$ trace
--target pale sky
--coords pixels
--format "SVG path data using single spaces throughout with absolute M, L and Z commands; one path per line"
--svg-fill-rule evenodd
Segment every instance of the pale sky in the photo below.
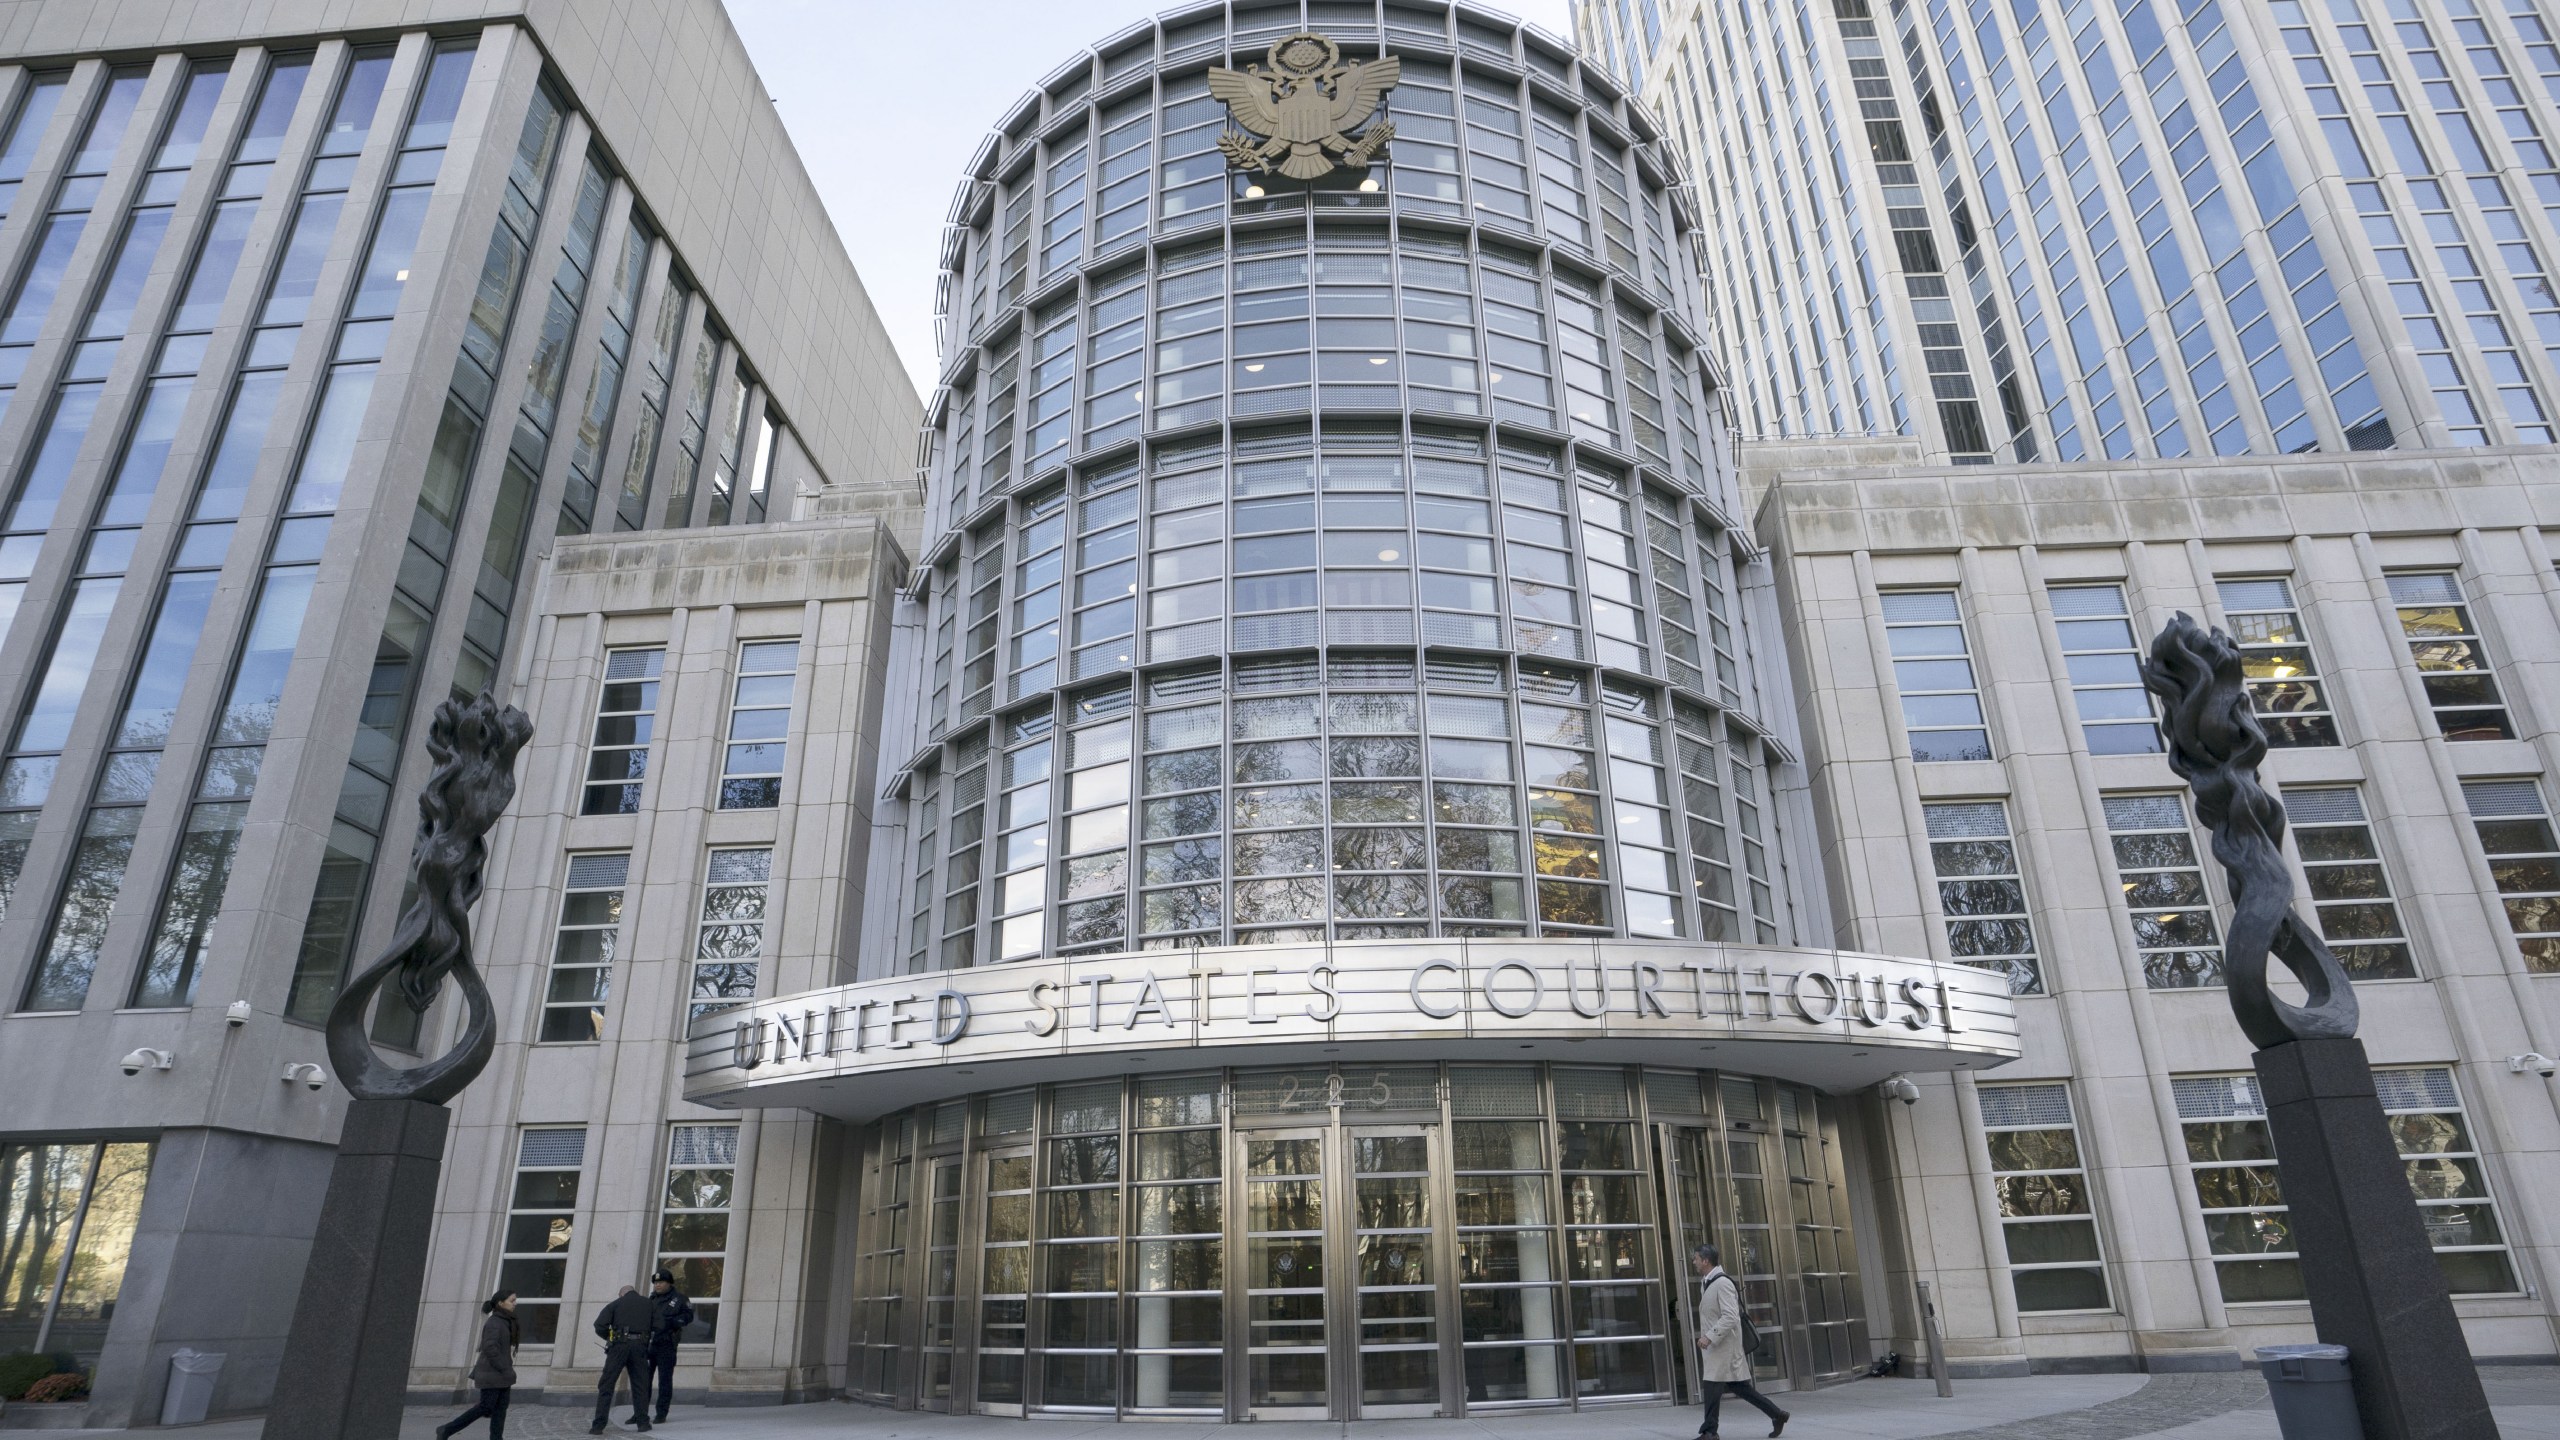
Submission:
M 1001 114 L 1074 53 L 1172 5 L 1168 0 L 726 0 L 728 9 L 920 393 L 929 390 L 935 365 L 932 304 L 941 229 L 965 162 Z M 1571 0 L 1493 0 L 1493 4 L 1565 38 L 1571 35 Z

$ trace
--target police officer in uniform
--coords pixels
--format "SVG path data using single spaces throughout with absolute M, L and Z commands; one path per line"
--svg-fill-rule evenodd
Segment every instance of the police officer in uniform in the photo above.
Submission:
M 649 1364 L 655 1378 L 656 1391 L 654 1419 L 661 1424 L 667 1420 L 672 1396 L 680 1338 L 696 1319 L 690 1300 L 677 1289 L 672 1273 L 664 1267 L 653 1272 L 650 1302 L 657 1318 L 650 1337 Z
M 632 1424 L 645 1433 L 654 1427 L 646 1411 L 649 1354 L 652 1333 L 659 1318 L 650 1298 L 625 1285 L 616 1299 L 599 1311 L 592 1328 L 607 1345 L 605 1366 L 598 1385 L 598 1396 L 589 1435 L 603 1435 L 618 1383 L 627 1372 L 633 1405 Z

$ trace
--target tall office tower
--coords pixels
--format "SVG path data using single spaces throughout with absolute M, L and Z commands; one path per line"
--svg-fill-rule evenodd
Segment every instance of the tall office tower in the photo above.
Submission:
M 1580 11 L 1585 40 L 1659 107 L 1699 195 L 1714 353 L 1729 369 L 1787 626 L 1836 944 L 1932 955 L 2009 976 L 2026 1040 L 2020 1062 L 1979 1079 L 1932 1080 L 1880 1155 L 1875 1224 L 1909 1274 L 1940 1277 L 1941 1316 L 1962 1370 L 2227 1368 L 2311 1321 L 2248 1050 L 2221 991 L 2230 899 L 2139 680 L 2142 649 L 2181 610 L 2231 633 L 2273 748 L 2261 772 L 2285 808 L 2298 908 L 2357 979 L 2379 1085 L 2443 1274 L 2477 1356 L 2548 1357 L 2552 1234 L 2526 1198 L 2549 1188 L 2560 1117 L 2536 1071 L 2560 1027 L 2547 976 L 2560 969 L 2541 848 L 2551 844 L 2554 604 L 2551 411 L 2560 304 L 2546 280 L 2560 180 L 2550 149 L 2560 58 L 2537 0 L 1785 0 L 1595 0 Z M 1892 1286 L 1876 1334 L 1916 1334 L 1906 1286 Z
M 379 951 L 399 909 L 426 718 L 447 694 L 514 690 L 534 638 L 543 557 L 628 531 L 723 525 L 753 535 L 823 491 L 904 483 L 916 411 L 887 343 L 725 19 L 712 3 L 507 15 L 505 6 L 368 4 L 256 10 L 48 0 L 15 13 L 0 81 L 0 531 L 0 714 L 8 725 L 0 772 L 0 1351 L 64 1352 L 94 1372 L 89 1424 L 155 1421 L 174 1349 L 223 1354 L 217 1409 L 257 1409 L 271 1392 L 343 1098 L 279 1076 L 323 1057 L 318 1028 L 350 963 Z M 390 1008 L 373 1023 L 393 1051 L 434 1044 L 447 1017 Z M 661 92 L 645 69 L 674 54 L 721 83 Z
M 944 245 L 942 383 L 928 408 L 928 537 L 898 610 L 860 954 L 832 984 L 764 972 L 710 996 L 690 1035 L 686 1115 L 758 1110 L 763 1139 L 806 1128 L 812 1163 L 754 1162 L 762 1238 L 728 1219 L 729 1267 L 842 1317 L 845 1350 L 795 1349 L 864 1400 L 945 1411 L 1259 1419 L 1470 1414 L 1695 1398 L 1688 1247 L 1719 1238 L 1768 1341 L 1757 1362 L 1768 1384 L 1807 1387 L 1860 1373 L 1870 1358 L 1854 1181 L 1892 1072 L 1996 1064 L 2017 1049 L 2007 980 L 1967 966 L 1797 948 L 1825 915 L 1764 555 L 1742 532 L 1723 388 L 1703 359 L 1691 232 L 1649 124 L 1614 81 L 1507 18 L 1429 2 L 1192 5 L 1109 38 L 1050 73 L 972 157 Z
M 1583 0 L 1581 37 L 1663 115 L 1705 220 L 1710 346 L 1731 371 L 1738 421 L 1753 440 L 1904 435 L 1932 462 L 2064 461 L 2549 443 L 2560 403 L 2560 300 L 2547 265 L 2560 248 L 2560 50 L 2543 0 L 1684 0 Z

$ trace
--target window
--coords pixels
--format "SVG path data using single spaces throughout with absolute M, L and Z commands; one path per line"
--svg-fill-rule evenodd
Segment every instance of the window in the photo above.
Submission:
M 748 642 L 741 646 L 719 793 L 720 809 L 775 808 L 779 802 L 797 662 L 798 640 Z
M 85 1368 L 93 1367 L 104 1346 L 136 1229 L 154 1151 L 151 1143 L 77 1141 L 0 1146 L 0 1345 L 16 1353 L 69 1354 Z
M 1915 762 L 1989 760 L 1992 754 L 1955 590 L 1886 592 L 1879 597 L 1902 710 Z
M 1099 161 L 1096 235 L 1097 249 L 1108 248 L 1116 239 L 1145 226 L 1150 162 L 1149 142 L 1152 104 L 1144 94 L 1106 108 L 1099 120 L 1101 135 L 1097 151 Z
M 581 813 L 588 815 L 637 813 L 648 768 L 665 653 L 663 648 L 608 650 Z
M 1074 718 L 1118 717 L 1071 730 L 1066 741 L 1069 768 L 1064 799 L 1064 853 L 1057 886 L 1062 900 L 1059 950 L 1123 950 L 1127 931 L 1128 846 L 1131 785 L 1130 693 L 1126 686 L 1077 698 Z
M 1019 1407 L 1023 1399 L 1023 1371 L 1028 1334 L 1034 1165 L 1029 1143 L 1035 1093 L 1027 1090 L 989 1097 L 982 1116 L 984 1213 L 979 1269 L 978 1403 Z M 887 1181 L 875 1190 L 881 1212 L 904 1204 L 907 1163 L 885 1160 L 874 1174 Z M 894 1298 L 875 1308 L 873 1337 L 886 1340 L 893 1351 L 899 1337 Z M 901 1245 L 889 1213 L 874 1221 L 875 1247 Z M 902 1289 L 892 1273 L 870 1289 L 872 1296 L 894 1297 Z M 883 1150 L 897 1151 L 886 1131 L 904 1132 L 906 1121 L 901 1117 L 884 1125 Z
M 1217 698 L 1226 678 L 1216 669 L 1163 672 L 1148 681 L 1141 776 L 1145 813 L 1159 821 L 1145 827 L 1140 866 L 1142 946 L 1169 949 L 1175 935 L 1200 934 L 1204 943 L 1214 942 L 1223 923 L 1226 844 L 1214 831 L 1225 804 L 1224 707 Z M 1238 831 L 1283 823 L 1313 824 L 1321 818 L 1313 786 L 1294 784 L 1236 791 L 1234 827 Z M 1249 778 L 1303 780 L 1296 768 L 1274 774 L 1257 764 Z M 1286 868 L 1313 869 L 1313 859 L 1302 857 Z M 1235 840 L 1240 858 L 1250 842 L 1240 834 Z M 1185 699 L 1204 699 L 1204 704 L 1182 706 Z
M 1548 933 L 1564 933 L 1575 928 L 1600 928 L 1609 925 L 1609 894 L 1600 835 L 1598 785 L 1592 750 L 1593 734 L 1587 678 L 1573 672 L 1521 669 L 1518 679 L 1525 779 L 1527 783 L 1538 919 Z
M 2013 994 L 2041 993 L 2042 988 L 2033 928 L 2003 801 L 1925 804 L 1924 818 L 1951 955 L 1960 963 L 2007 973 Z
M 2150 988 L 2194 988 L 2223 984 L 2223 960 L 2218 929 L 2182 799 L 2175 794 L 2103 796 L 2103 804 L 2133 934 Z
M 1699 905 L 1700 937 L 1712 940 L 1740 939 L 1743 933 L 1739 923 L 1721 769 L 1717 752 L 1715 712 L 1683 700 L 1675 702 L 1681 795 L 1691 860 L 1691 893 Z
M 2139 642 L 2129 617 L 2121 585 L 2049 587 L 2048 594 L 2085 738 L 2092 754 L 2158 753 L 2162 746 L 2149 695 L 2141 683 Z
M 547 1042 L 582 1042 L 602 1039 L 605 1002 L 609 996 L 630 857 L 627 852 L 571 855 L 569 862 L 539 1038 Z
M 1608 472 L 1585 469 L 1575 496 L 1581 522 L 1579 527 L 1597 658 L 1604 665 L 1646 673 L 1655 673 L 1643 641 L 1646 626 L 1640 597 L 1633 511 L 1625 498 L 1625 478 Z
M 2458 741 L 2512 738 L 2514 733 L 2475 622 L 2467 606 L 2458 577 L 2450 572 L 2397 573 L 2388 577 L 2389 591 L 2428 698 L 2446 740 Z
M 1035 1285 L 1043 1362 L 1041 1402 L 1044 1409 L 1110 1409 L 1115 1406 L 1120 1282 L 1121 1081 L 1112 1080 L 1059 1088 L 1051 1098 L 1046 1183 L 1039 1197 L 1041 1211 Z
M 2527 969 L 2535 973 L 2560 973 L 2560 840 L 2556 840 L 2537 782 L 2530 779 L 2465 782 L 2463 789 L 2470 814 Z
M 1015 578 L 1008 699 L 1019 699 L 1053 689 L 1057 683 L 1063 585 L 1062 573 L 1067 522 L 1065 490 L 1056 487 L 1024 506 Z
M 2439 1067 L 2376 1070 L 2374 1079 L 2397 1150 L 2403 1160 L 2424 1226 L 2449 1290 L 2454 1294 L 2510 1293 L 2519 1287 L 2475 1140 L 2471 1137 L 2451 1069 Z
M 1139 494 L 1134 465 L 1083 478 L 1079 484 L 1083 495 L 1077 510 L 1071 678 L 1080 679 L 1128 667 L 1133 659 L 1138 562 L 1137 521 Z
M 1047 711 L 1037 711 L 1010 722 L 1007 739 L 1017 742 L 1003 757 L 1001 806 L 997 818 L 1000 831 L 995 860 L 998 877 L 992 913 L 997 917 L 996 956 L 1001 961 L 1041 955 L 1046 943 L 1047 865 L 1051 854 L 1049 842 L 1054 748 L 1050 735 L 1054 721 Z
M 1137 1331 L 1132 1338 L 1133 1390 L 1127 1401 L 1133 1409 L 1218 1410 L 1224 1397 L 1222 1138 L 1219 1130 L 1221 1078 L 1215 1076 L 1143 1077 L 1137 1081 L 1135 1152 L 1132 1192 Z
M 2323 936 L 2348 974 L 2355 979 L 2415 979 L 2417 972 L 2391 883 L 2356 787 L 2287 787 L 2281 797 Z
M 1492 1117 L 1537 1116 L 1542 1108 L 1536 1071 L 1528 1066 L 1457 1066 L 1450 1071 L 1453 1161 L 1463 1343 L 1464 1391 L 1469 1403 L 1557 1400 L 1564 1396 L 1564 1357 L 1553 1341 L 1560 1334 L 1544 1145 L 1542 1120 Z
M 551 1344 L 557 1339 L 569 1252 L 574 1236 L 586 1137 L 583 1127 L 528 1128 L 520 1132 L 519 1153 L 501 1250 L 497 1285 L 517 1293 L 517 1317 L 524 1344 Z
M 1142 374 L 1146 302 L 1144 269 L 1133 267 L 1118 275 L 1097 279 L 1092 290 L 1084 388 L 1085 449 L 1103 447 L 1138 433 L 1144 397 Z M 966 469 L 966 435 L 955 446 L 955 470 Z M 1097 489 L 1088 478 L 1087 489 Z
M 2300 1301 L 2305 1294 L 2262 1098 L 2254 1075 L 2175 1078 L 2173 1084 L 2194 1185 L 2226 1303 Z M 2488 1183 L 2449 1068 L 2376 1069 L 2375 1085 L 2448 1289 L 2456 1295 L 2510 1293 L 2518 1286 Z
M 2017 1307 L 2021 1312 L 2102 1311 L 2112 1307 L 2085 1163 L 2079 1145 L 2069 1088 L 2064 1084 L 1982 1085 L 1978 1093 Z
M 712 850 L 708 859 L 693 968 L 691 1019 L 755 997 L 764 937 L 772 853 L 769 848 Z
M 2272 1143 L 2254 1076 L 2174 1078 L 2173 1089 L 2182 1124 L 2189 1168 L 2223 1299 L 2231 1303 L 2302 1300 L 2304 1293 L 2288 1213 L 2284 1207 Z
M 2275 577 L 2218 581 L 2219 596 L 2231 637 L 2240 645 L 2247 687 L 2271 747 L 2333 746 L 2339 743 L 2336 721 L 2287 579 Z
M 1753 762 L 1754 742 L 1750 735 L 1728 717 L 1726 752 L 1735 805 L 1736 830 L 1740 839 L 1757 942 L 1764 945 L 1783 943 L 1776 922 L 1768 844 L 1763 834 L 1758 779 L 1759 769 Z
M 731 1124 L 672 1126 L 655 1266 L 672 1272 L 676 1289 L 690 1298 L 695 1320 L 679 1337 L 681 1344 L 704 1344 L 716 1339 L 737 1160 L 738 1126 Z
M 1676 895 L 1678 866 L 1670 817 L 1665 808 L 1672 797 L 1666 783 L 1665 747 L 1660 727 L 1652 722 L 1659 698 L 1656 692 L 1611 684 L 1603 694 L 1611 713 L 1604 715 L 1616 859 L 1624 888 L 1628 933 L 1676 939 L 1685 932 Z
M 1618 1068 L 1558 1069 L 1553 1072 L 1563 1211 L 1568 1311 L 1573 1325 L 1575 1391 L 1581 1397 L 1658 1394 L 1665 1387 L 1655 1359 L 1667 1316 L 1654 1263 L 1653 1227 L 1646 1208 L 1636 1197 L 1644 1183 L 1625 1071 Z M 1378 1169 L 1427 1169 L 1418 1153 L 1402 1163 L 1376 1164 Z M 1422 1149 L 1420 1136 L 1384 1143 Z M 1437 1396 L 1425 1392 L 1412 1398 L 1428 1402 Z

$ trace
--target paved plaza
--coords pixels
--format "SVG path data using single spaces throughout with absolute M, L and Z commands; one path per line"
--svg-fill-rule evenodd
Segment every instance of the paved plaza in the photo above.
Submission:
M 1939 1399 L 1927 1381 L 1906 1379 L 1860 1381 L 1807 1395 L 1780 1397 L 1793 1413 L 1788 1440 L 2092 1440 L 2279 1440 L 2264 1384 L 2251 1374 L 2153 1376 L 2120 1375 L 1961 1381 L 1951 1399 Z M 983 1440 L 1035 1424 L 1043 1437 L 1127 1435 L 1137 1440 L 1185 1440 L 1213 1435 L 1226 1427 L 1155 1422 L 1133 1431 L 1103 1423 L 1051 1417 L 1033 1421 L 889 1411 L 847 1402 L 724 1410 L 681 1406 L 662 1432 L 672 1440 L 729 1440 L 837 1436 L 853 1440 Z M 1680 1440 L 1695 1433 L 1697 1410 L 1646 1407 L 1570 1414 L 1547 1412 L 1473 1419 L 1255 1423 L 1252 1440 L 1538 1440 L 1569 1430 L 1581 1440 Z M 2505 1440 L 2560 1440 L 2560 1367 L 2491 1367 L 2482 1373 Z M 530 1440 L 585 1434 L 585 1407 L 525 1405 L 511 1416 L 509 1436 Z M 259 1440 L 260 1421 L 242 1419 L 186 1429 L 201 1440 Z M 441 1407 L 409 1410 L 400 1440 L 431 1440 L 435 1426 L 455 1412 Z M 1766 1426 L 1748 1406 L 1728 1404 L 1724 1434 L 1738 1439 L 1764 1435 Z M 619 1409 L 611 1433 L 629 1435 L 625 1410 Z M 106 1431 L 51 1431 L 58 1436 L 105 1435 Z

